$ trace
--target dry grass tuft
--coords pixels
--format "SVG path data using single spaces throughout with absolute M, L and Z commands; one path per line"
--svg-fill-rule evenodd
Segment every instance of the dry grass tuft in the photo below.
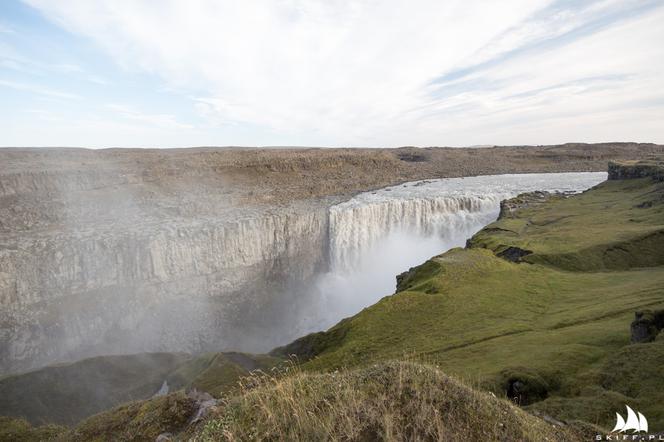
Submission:
M 409 362 L 389 362 L 358 370 L 319 374 L 307 374 L 294 367 L 287 376 L 272 376 L 262 375 L 254 377 L 246 388 L 244 394 L 228 399 L 219 415 L 209 420 L 196 437 L 197 441 L 224 440 L 228 441 L 265 440 L 314 441 L 337 440 L 358 441 L 375 440 L 398 441 L 410 440 L 415 441 L 441 440 L 449 441 L 488 440 L 513 441 L 582 440 L 580 436 L 568 428 L 555 427 L 492 395 L 477 391 L 445 375 L 435 367 Z

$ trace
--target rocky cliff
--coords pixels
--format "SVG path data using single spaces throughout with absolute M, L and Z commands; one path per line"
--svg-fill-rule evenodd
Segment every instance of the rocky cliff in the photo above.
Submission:
M 664 160 L 658 159 L 648 159 L 650 160 L 616 161 L 609 162 L 608 172 L 610 180 L 635 179 L 649 177 L 657 181 L 664 181 Z
M 644 156 L 664 150 L 658 145 L 617 144 L 495 148 L 483 150 L 480 156 L 475 149 L 319 149 L 281 150 L 199 148 L 166 150 L 0 149 L 0 367 L 0 374 L 88 356 L 139 351 L 264 350 L 298 336 L 298 309 L 313 276 L 328 265 L 329 207 L 357 192 L 416 179 L 486 173 L 580 170 L 603 170 L 606 160 Z

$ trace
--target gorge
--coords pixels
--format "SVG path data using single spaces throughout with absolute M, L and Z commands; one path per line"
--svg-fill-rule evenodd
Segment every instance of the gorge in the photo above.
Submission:
M 197 195 L 190 189 L 168 207 L 172 183 L 140 183 L 139 179 L 110 168 L 85 175 L 42 173 L 30 176 L 29 185 L 19 184 L 26 176 L 3 177 L 3 198 L 15 203 L 4 207 L 0 283 L 1 316 L 0 357 L 2 372 L 6 373 L 94 355 L 160 351 L 230 351 L 265 352 L 309 332 L 322 330 L 394 291 L 394 275 L 438 253 L 462 244 L 476 231 L 497 217 L 499 201 L 525 191 L 538 190 L 577 192 L 605 180 L 606 173 L 534 174 L 508 175 L 416 181 L 348 197 L 324 196 L 271 205 L 229 204 L 228 199 Z

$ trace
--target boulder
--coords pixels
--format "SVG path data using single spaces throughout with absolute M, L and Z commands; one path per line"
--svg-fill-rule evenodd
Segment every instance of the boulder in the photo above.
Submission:
M 635 318 L 630 327 L 631 329 L 631 343 L 644 343 L 654 341 L 659 333 L 664 327 L 664 310 L 659 310 L 655 311 L 649 310 L 645 310 L 635 312 Z

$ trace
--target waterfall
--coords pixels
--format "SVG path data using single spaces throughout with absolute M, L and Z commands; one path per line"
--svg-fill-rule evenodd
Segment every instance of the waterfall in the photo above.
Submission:
M 329 327 L 344 317 L 354 314 L 394 291 L 396 275 L 454 247 L 463 246 L 469 237 L 497 218 L 501 201 L 525 192 L 536 191 L 580 192 L 606 180 L 606 173 L 558 173 L 554 174 L 527 174 L 487 176 L 430 180 L 405 184 L 360 194 L 350 200 L 331 207 L 329 211 L 329 247 L 330 264 L 329 271 L 319 277 L 316 283 L 315 307 L 305 320 L 309 320 L 309 331 Z
M 502 195 L 495 194 L 460 197 L 456 196 L 440 196 L 428 198 L 419 197 L 411 199 L 394 198 L 362 205 L 342 204 L 330 209 L 330 259 L 333 270 L 349 271 L 361 264 L 367 253 L 394 234 L 404 234 L 422 238 L 447 238 L 466 237 L 495 218 Z

